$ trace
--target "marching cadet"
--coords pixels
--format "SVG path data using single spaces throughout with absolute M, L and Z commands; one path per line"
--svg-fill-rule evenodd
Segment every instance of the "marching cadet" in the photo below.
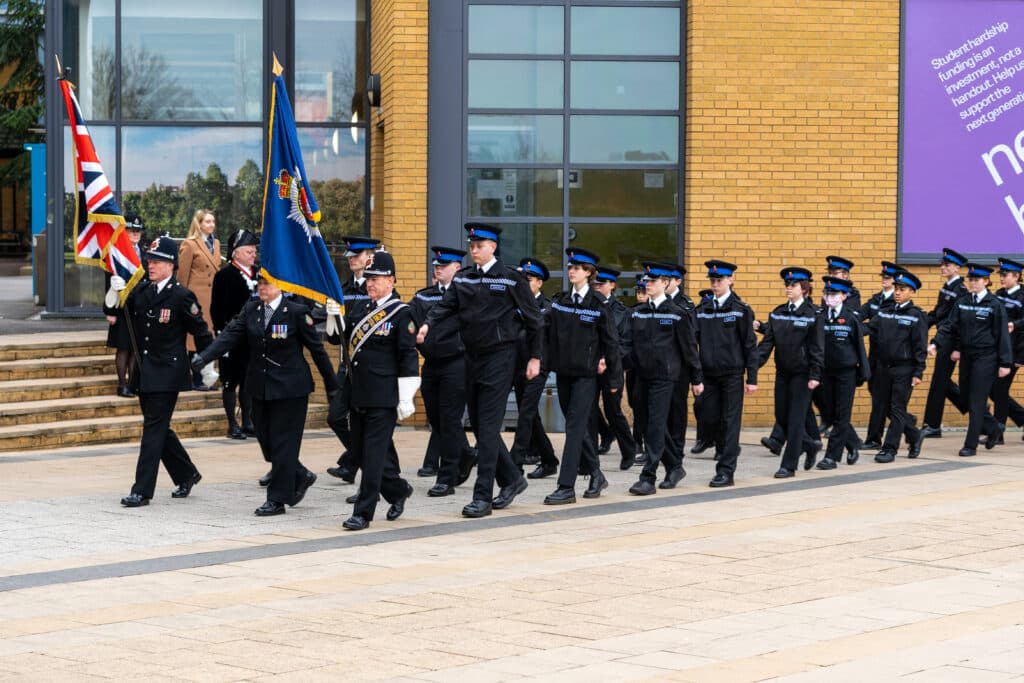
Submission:
M 583 248 L 571 247 L 566 249 L 568 278 L 572 288 L 552 299 L 548 324 L 548 368 L 556 374 L 559 404 L 565 417 L 565 439 L 557 489 L 543 500 L 545 504 L 552 505 L 576 503 L 575 484 L 582 458 L 585 470 L 590 476 L 590 483 L 584 495 L 587 499 L 598 497 L 609 484 L 601 471 L 596 446 L 592 437 L 592 424 L 598 385 L 598 375 L 609 374 L 610 392 L 621 391 L 622 375 L 618 332 L 604 300 L 590 285 L 596 275 L 599 256 Z
M 629 367 L 625 371 L 625 379 L 628 403 L 631 409 L 633 417 L 632 434 L 636 447 L 636 456 L 633 463 L 641 462 L 645 452 L 646 410 L 643 400 L 643 393 L 639 383 L 639 375 L 632 365 L 631 354 L 630 356 Z M 635 284 L 636 305 L 630 308 L 630 320 L 633 311 L 643 306 L 648 300 L 646 281 L 642 276 L 637 276 Z M 623 462 L 626 457 L 623 453 Z
M 431 476 L 431 472 L 436 473 L 436 483 L 426 494 L 431 497 L 452 495 L 460 481 L 460 466 L 464 459 L 471 459 L 470 449 L 462 422 L 466 405 L 465 384 L 465 350 L 460 337 L 456 319 L 450 318 L 438 326 L 419 348 L 424 360 L 421 376 L 421 392 L 427 417 L 431 430 L 423 465 L 418 474 L 422 476 Z M 466 254 L 465 250 L 431 245 L 434 284 L 416 292 L 410 305 L 413 322 L 417 327 L 424 321 L 431 308 L 440 301 L 449 287 Z
M 257 516 L 273 516 L 284 514 L 286 505 L 296 506 L 317 477 L 300 462 L 299 458 L 308 405 L 308 398 L 314 387 L 312 376 L 303 351 L 308 350 L 318 368 L 329 396 L 337 390 L 334 369 L 320 339 L 308 306 L 285 298 L 277 285 L 260 273 L 258 280 L 258 300 L 252 300 L 234 317 L 211 345 L 195 355 L 192 368 L 200 368 L 207 362 L 228 353 L 248 353 L 244 390 L 252 399 L 256 436 L 265 459 L 271 462 L 270 480 L 267 487 L 267 501 L 254 511 Z
M 689 412 L 688 399 L 690 388 L 690 381 L 686 374 L 688 368 L 684 366 L 681 370 L 681 375 L 677 381 L 669 414 L 668 430 L 680 452 L 681 458 L 685 459 L 685 444 Z M 681 264 L 670 264 L 672 268 L 672 276 L 666 289 L 666 295 L 669 301 L 683 310 L 693 319 L 695 308 L 693 301 L 682 291 L 681 286 L 687 269 Z
M 467 402 L 471 422 L 475 431 L 478 454 L 477 478 L 472 501 L 462 509 L 463 516 L 477 518 L 489 515 L 493 509 L 505 509 L 516 496 L 527 488 L 527 482 L 513 462 L 500 433 L 515 368 L 515 345 L 521 331 L 525 327 L 529 355 L 525 378 L 532 379 L 540 373 L 543 319 L 525 277 L 495 258 L 501 228 L 481 223 L 467 223 L 464 227 L 468 235 L 470 255 L 474 265 L 459 271 L 442 300 L 431 309 L 417 336 L 417 343 L 423 343 L 432 328 L 449 317 L 457 317 L 467 359 Z M 495 477 L 503 484 L 497 497 L 492 497 Z
M 164 465 L 176 486 L 171 496 L 184 499 L 202 478 L 170 424 L 179 392 L 188 390 L 193 387 L 186 345 L 186 334 L 191 334 L 200 352 L 211 343 L 212 338 L 194 294 L 175 280 L 174 270 L 178 255 L 178 246 L 174 239 L 164 236 L 150 244 L 147 264 L 148 278 L 133 289 L 124 304 L 137 345 L 136 372 L 132 373 L 130 389 L 138 395 L 144 421 L 135 479 L 130 494 L 119 501 L 126 507 L 147 506 L 154 494 L 160 461 Z M 202 370 L 203 382 L 209 387 L 217 380 L 217 372 L 209 365 Z M 115 276 L 111 278 L 111 292 L 121 292 L 127 285 L 122 278 Z M 116 307 L 118 298 L 107 293 L 106 305 Z
M 987 411 L 987 398 L 996 379 L 1008 377 L 1014 364 L 1005 306 L 999 299 L 988 291 L 992 268 L 981 264 L 968 262 L 964 265 L 968 269 L 967 280 L 968 294 L 960 297 L 940 327 L 933 343 L 927 351 L 933 356 L 941 349 L 955 349 L 960 359 L 960 394 L 967 399 L 969 422 L 964 444 L 958 455 L 966 457 L 975 455 L 981 432 L 986 432 L 985 449 L 995 448 L 1002 433 L 1002 428 Z
M 352 385 L 350 419 L 351 452 L 363 471 L 352 515 L 342 523 L 346 530 L 361 530 L 367 528 L 373 519 L 379 496 L 391 503 L 385 518 L 392 522 L 403 513 L 406 500 L 413 494 L 413 487 L 400 476 L 399 462 L 391 440 L 397 420 L 403 420 L 414 414 L 414 396 L 420 384 L 416 346 L 416 329 L 410 308 L 394 292 L 396 270 L 392 254 L 381 251 L 374 253 L 363 271 L 369 302 L 358 319 L 351 314 L 345 316 L 354 323 L 347 326 L 350 366 L 348 378 Z
M 785 446 L 780 466 L 774 478 L 794 477 L 800 453 L 806 452 L 803 466 L 806 471 L 814 466 L 819 447 L 814 444 L 805 430 L 807 411 L 810 404 L 810 392 L 819 386 L 822 374 L 823 358 L 823 326 L 815 308 L 809 299 L 811 292 L 811 271 L 800 267 L 786 267 L 779 272 L 784 282 L 787 301 L 772 311 L 764 328 L 764 337 L 758 346 L 759 364 L 762 368 L 774 351 L 776 367 L 775 392 L 775 421 L 783 427 Z
M 696 425 L 696 435 L 694 447 L 690 451 L 691 454 L 701 454 L 709 448 L 715 445 L 715 439 L 707 437 L 707 430 L 706 423 L 703 418 L 702 403 L 703 405 L 703 396 L 694 396 L 693 406 Z M 701 289 L 698 294 L 698 298 L 701 304 L 711 300 L 713 293 L 711 289 Z
M 820 418 L 820 428 L 815 424 L 812 415 L 808 420 L 808 430 L 814 440 L 818 440 L 829 435 L 834 418 L 831 406 L 824 401 L 824 387 L 820 386 L 812 392 L 812 405 L 817 408 Z M 855 264 L 852 260 L 839 256 L 831 255 L 826 257 L 826 271 L 829 276 L 841 279 L 850 280 L 851 272 Z M 859 311 L 861 307 L 861 298 L 859 290 L 852 286 L 846 301 L 847 308 Z M 820 307 L 824 308 L 826 304 L 822 301 Z
M 906 410 L 914 387 L 922 381 L 927 355 L 927 317 L 921 309 L 914 305 L 912 295 L 922 286 L 917 276 L 901 268 L 894 275 L 895 290 L 894 294 L 895 304 L 890 310 L 881 310 L 873 316 L 869 324 L 869 334 L 877 343 L 878 354 L 876 368 L 878 374 L 876 388 L 886 405 L 890 423 L 885 435 L 882 448 L 874 458 L 875 462 L 890 463 L 894 461 L 901 437 L 906 434 L 909 448 L 908 457 L 915 458 L 920 454 L 924 432 L 916 427 L 916 418 Z
M 871 376 L 868 386 L 871 397 L 871 408 L 866 439 L 860 447 L 867 449 L 876 450 L 881 448 L 882 435 L 885 424 L 886 414 L 885 410 L 886 402 L 875 390 L 877 354 L 876 347 L 877 342 L 873 338 L 869 338 L 870 344 L 868 356 Z M 867 334 L 869 330 L 867 324 L 880 310 L 889 310 L 895 305 L 894 292 L 894 276 L 899 267 L 895 264 L 887 261 L 881 261 L 880 281 L 881 279 L 881 290 L 872 295 L 867 305 L 862 308 L 860 322 L 864 323 L 864 333 Z
M 864 333 L 858 312 L 845 306 L 846 297 L 854 284 L 849 280 L 825 276 L 823 280 L 826 308 L 820 313 L 824 324 L 824 374 L 825 400 L 833 409 L 834 421 L 824 459 L 816 467 L 821 470 L 833 470 L 842 457 L 843 451 L 847 449 L 847 465 L 854 465 L 859 457 L 859 439 L 850 422 L 856 387 L 868 380 L 871 376 L 870 362 L 865 352 L 863 339 Z M 888 310 L 879 307 L 872 310 Z
M 852 260 L 843 257 L 831 255 L 826 257 L 826 268 L 828 276 L 839 279 L 850 280 L 851 276 L 851 272 L 855 264 Z M 859 311 L 862 307 L 860 291 L 851 284 L 850 291 L 845 303 L 848 309 Z
M 621 409 L 623 376 L 614 377 L 610 369 L 598 376 L 599 393 L 608 428 L 614 436 L 620 451 L 620 470 L 628 470 L 635 463 L 636 446 L 629 423 L 626 419 Z M 606 309 L 614 324 L 619 342 L 621 365 L 623 372 L 631 366 L 628 349 L 622 340 L 628 335 L 630 326 L 629 311 L 614 295 L 620 271 L 604 266 L 598 266 L 592 287 L 604 301 Z M 601 417 L 595 396 L 595 412 Z M 612 389 L 613 384 L 617 384 L 620 389 Z
M 925 438 L 939 438 L 943 435 L 941 427 L 945 404 L 947 399 L 962 413 L 967 413 L 967 407 L 958 386 L 951 378 L 957 364 L 951 357 L 953 348 L 937 348 L 934 365 L 926 402 L 922 430 Z M 939 272 L 946 281 L 939 291 L 936 305 L 928 314 L 928 325 L 938 330 L 950 314 L 958 299 L 968 293 L 960 274 L 960 270 L 967 262 L 967 257 L 949 248 L 944 248 Z
M 1008 375 L 997 379 L 993 387 L 992 393 L 994 418 L 1004 427 L 1008 418 L 1013 420 L 1020 427 L 1024 427 L 1024 408 L 1009 396 L 1009 392 L 1018 369 L 1024 365 L 1024 289 L 1021 285 L 1022 273 L 1024 264 L 1005 258 L 999 258 L 999 274 L 1002 286 L 995 294 L 1006 308 L 1010 329 L 1011 342 L 1014 352 L 1014 364 Z M 1002 443 L 1002 433 L 998 441 Z
M 687 313 L 667 300 L 666 289 L 672 277 L 673 267 L 670 263 L 642 262 L 649 301 L 632 308 L 630 315 L 630 332 L 626 338 L 633 366 L 638 376 L 639 393 L 646 408 L 644 440 L 648 451 L 639 479 L 628 491 L 635 496 L 655 494 L 658 464 L 664 462 L 668 471 L 664 480 L 659 484 L 660 488 L 674 488 L 685 475 L 679 447 L 668 433 L 668 415 L 676 382 L 686 364 L 695 397 L 703 392 L 702 371 L 692 321 Z
M 511 454 L 514 464 L 520 468 L 525 464 L 535 464 L 536 468 L 526 475 L 531 479 L 543 478 L 557 473 L 559 462 L 539 414 L 539 403 L 549 376 L 547 342 L 547 328 L 551 302 L 541 291 L 544 283 L 550 278 L 549 268 L 541 261 L 531 257 L 521 259 L 518 269 L 526 279 L 543 318 L 544 326 L 541 334 L 542 348 L 540 371 L 536 377 L 528 380 L 526 374 L 530 351 L 525 330 L 521 333 L 516 345 L 516 366 L 513 379 L 513 384 L 518 410 L 517 424 Z
M 754 313 L 732 290 L 733 276 L 737 266 L 721 260 L 705 261 L 713 299 L 701 304 L 697 311 L 697 336 L 704 382 L 703 415 L 716 440 L 716 451 L 722 452 L 716 464 L 716 473 L 709 485 L 716 488 L 733 485 L 735 471 L 740 450 L 739 442 L 744 394 L 751 394 L 757 390 L 758 355 L 753 324 Z

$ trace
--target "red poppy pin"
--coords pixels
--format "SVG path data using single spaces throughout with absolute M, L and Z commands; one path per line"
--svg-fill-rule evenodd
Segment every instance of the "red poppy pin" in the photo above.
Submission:
M 843 318 L 839 318 L 838 321 L 838 323 L 843 324 L 845 324 L 845 319 Z

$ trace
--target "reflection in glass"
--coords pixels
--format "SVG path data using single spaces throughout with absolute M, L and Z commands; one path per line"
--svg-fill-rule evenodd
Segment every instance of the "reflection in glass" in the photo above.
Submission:
M 512 216 L 562 216 L 562 191 L 558 181 L 561 171 L 556 169 L 529 169 L 473 168 L 467 170 L 467 185 L 468 215 L 479 217 Z
M 660 217 L 675 218 L 679 212 L 677 199 L 679 174 L 676 169 L 581 169 L 570 171 L 571 177 L 569 200 L 569 211 L 571 216 L 616 217 Z
M 552 115 L 469 115 L 468 120 L 468 146 L 467 155 L 469 163 L 513 162 L 543 162 L 556 163 L 562 161 L 562 116 Z
M 553 273 L 562 269 L 563 256 L 562 237 L 562 223 L 549 224 L 535 223 L 499 223 L 502 229 L 500 245 L 500 257 L 505 264 L 516 267 L 521 259 L 528 256 L 536 257 L 545 263 Z
M 603 61 L 576 61 L 571 63 L 571 93 L 570 104 L 572 108 L 611 109 L 677 110 L 679 106 L 679 62 L 625 62 Z
M 365 164 L 365 128 L 298 128 L 298 136 L 311 189 L 323 215 L 318 227 L 327 243 L 338 243 L 342 235 L 359 234 L 363 231 L 366 207 L 364 190 Z M 356 138 L 351 137 L 354 131 Z
M 586 248 L 596 252 L 601 258 L 601 264 L 623 271 L 641 271 L 641 260 L 654 258 L 675 263 L 678 225 L 674 224 L 592 224 L 572 224 L 570 231 L 570 244 Z
M 217 235 L 224 245 L 229 234 L 240 227 L 255 231 L 261 224 L 264 185 L 262 169 L 262 130 L 257 127 L 237 128 L 189 127 L 123 127 L 122 132 L 122 194 L 125 211 L 140 213 L 150 235 L 166 233 L 178 237 L 185 236 L 194 211 L 200 208 L 212 209 L 217 219 Z
M 571 116 L 570 121 L 570 163 L 654 163 L 677 164 L 679 154 L 679 121 L 677 116 Z
M 295 82 L 294 113 L 297 121 L 329 122 L 357 122 L 365 118 L 366 48 L 366 0 L 295 0 Z
M 121 96 L 122 118 L 141 120 L 197 120 L 258 121 L 262 116 L 263 17 L 261 0 L 181 0 L 171 3 L 147 0 L 122 3 Z M 103 75 L 107 80 L 102 86 L 95 80 L 97 92 L 114 92 L 113 71 Z
M 510 54 L 560 54 L 564 52 L 563 7 L 483 5 L 470 5 L 468 15 L 469 53 Z
M 526 109 L 563 108 L 563 63 L 559 61 L 539 61 L 471 60 L 469 64 L 468 103 L 470 108 L 513 108 Z
M 680 12 L 678 8 L 632 7 L 573 7 L 571 11 L 571 54 L 617 55 L 678 55 L 680 48 Z
M 115 36 L 115 0 L 64 0 L 64 26 L 62 64 L 71 71 L 71 80 L 77 87 L 76 95 L 86 120 L 109 120 L 114 118 L 115 91 L 113 87 Z

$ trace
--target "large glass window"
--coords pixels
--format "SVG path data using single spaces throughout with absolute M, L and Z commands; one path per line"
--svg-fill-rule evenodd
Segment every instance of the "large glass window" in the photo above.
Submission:
M 476 168 L 468 170 L 468 214 L 475 216 L 562 216 L 562 194 L 560 182 L 561 172 L 556 169 L 498 168 Z
M 310 179 L 310 187 L 322 213 L 322 220 L 318 227 L 327 243 L 340 243 L 342 235 L 363 233 L 365 223 L 365 175 L 366 165 L 365 142 L 365 128 L 317 128 L 305 127 L 299 129 L 299 142 L 303 152 L 305 167 Z
M 602 55 L 659 55 L 674 56 L 679 54 L 680 40 L 680 16 L 678 8 L 635 7 L 584 7 L 572 7 L 571 20 L 571 50 L 573 54 Z
M 359 122 L 364 116 L 366 72 L 366 0 L 295 0 L 295 118 L 301 122 Z
M 679 62 L 573 61 L 571 67 L 571 106 L 575 109 L 676 110 L 679 105 Z
M 564 41 L 563 21 L 564 11 L 562 7 L 548 6 L 470 5 L 469 10 L 469 49 L 471 53 L 512 54 L 562 54 Z
M 506 162 L 515 163 L 560 162 L 563 155 L 562 141 L 563 137 L 562 116 L 544 115 L 470 115 L 468 125 L 468 156 L 470 162 L 485 163 Z
M 506 108 L 531 109 L 562 108 L 563 96 L 563 63 L 559 61 L 548 61 L 472 60 L 469 64 L 469 106 L 475 108 Z

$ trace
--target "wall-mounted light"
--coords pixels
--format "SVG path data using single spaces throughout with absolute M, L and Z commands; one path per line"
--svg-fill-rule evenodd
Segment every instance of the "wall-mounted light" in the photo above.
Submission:
M 366 94 L 368 103 L 371 108 L 376 107 L 378 120 L 377 126 L 382 128 L 383 124 L 381 98 L 381 77 L 379 73 L 372 73 L 367 77 L 366 90 Z

